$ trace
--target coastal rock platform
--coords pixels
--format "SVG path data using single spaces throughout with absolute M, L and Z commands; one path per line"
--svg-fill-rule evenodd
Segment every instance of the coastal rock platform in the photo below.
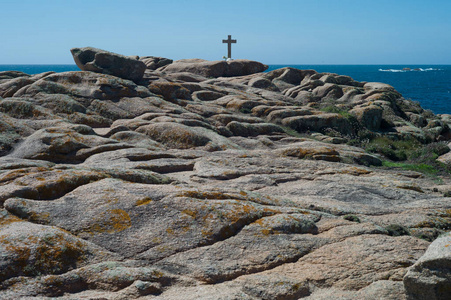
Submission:
M 445 162 L 440 164 L 445 171 L 451 136 L 449 118 L 426 111 L 387 84 L 355 81 L 348 76 L 287 68 L 262 73 L 266 67 L 261 63 L 188 61 L 175 62 L 162 58 L 144 57 L 148 65 L 140 79 L 129 80 L 101 70 L 30 75 L 19 72 L 0 72 L 0 299 L 390 299 L 427 299 L 415 283 L 420 283 L 428 289 L 441 288 L 435 299 L 449 299 L 449 268 L 451 261 L 448 232 L 451 228 L 451 180 L 447 172 L 432 173 L 419 163 L 415 169 L 403 156 L 414 157 L 404 149 L 414 147 Z

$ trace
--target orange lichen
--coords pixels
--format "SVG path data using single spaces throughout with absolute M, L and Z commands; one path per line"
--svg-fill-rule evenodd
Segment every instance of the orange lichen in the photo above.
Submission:
M 3 244 L 5 251 L 10 254 L 14 263 L 7 268 L 13 268 L 13 272 L 20 275 L 24 275 L 28 276 L 49 273 L 58 273 L 68 269 L 75 263 L 84 259 L 83 249 L 85 245 L 80 241 L 68 241 L 63 233 L 49 233 L 42 236 L 32 235 L 22 239 L 2 237 L 0 235 L 0 243 Z M 0 276 L 0 280 L 4 276 Z
M 50 214 L 47 212 L 31 212 L 29 216 L 29 219 L 30 221 L 42 224 L 47 224 L 50 217 Z
M 137 206 L 141 206 L 146 205 L 152 202 L 153 200 L 149 197 L 145 197 L 145 198 L 137 200 L 135 204 Z
M 197 211 L 185 209 L 186 210 L 184 210 L 181 212 L 187 215 L 188 215 L 194 219 L 196 219 L 198 217 L 198 213 Z
M 399 185 L 395 187 L 408 190 L 412 190 L 417 192 L 424 193 L 424 192 L 420 187 L 413 185 Z
M 105 212 L 98 215 L 96 222 L 84 231 L 92 234 L 99 233 L 115 233 L 120 232 L 131 227 L 131 219 L 127 212 L 121 209 L 110 209 Z
M 234 198 L 230 195 L 224 193 L 218 192 L 210 192 L 190 191 L 185 191 L 177 195 L 179 197 L 187 197 L 199 199 L 208 199 L 219 200 L 232 199 Z
M 337 173 L 344 174 L 348 174 L 356 176 L 365 175 L 370 174 L 371 172 L 371 171 L 355 167 L 351 167 L 343 170 L 338 171 Z
M 0 215 L 0 226 L 4 226 L 15 222 L 22 222 L 23 220 L 13 215 L 8 215 L 4 217 Z

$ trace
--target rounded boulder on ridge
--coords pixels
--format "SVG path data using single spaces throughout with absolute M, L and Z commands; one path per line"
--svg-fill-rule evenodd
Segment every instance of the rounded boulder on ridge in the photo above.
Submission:
M 80 69 L 84 71 L 89 71 L 111 75 L 126 79 L 128 79 L 136 82 L 142 79 L 143 76 L 146 69 L 145 63 L 136 59 L 118 54 L 95 48 L 91 47 L 85 47 L 83 48 L 72 48 L 71 51 L 75 62 Z

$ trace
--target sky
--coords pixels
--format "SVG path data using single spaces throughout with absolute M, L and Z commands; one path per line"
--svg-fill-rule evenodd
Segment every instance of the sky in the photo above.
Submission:
M 0 64 L 73 64 L 70 48 L 90 46 L 126 55 L 157 56 L 174 59 L 199 58 L 210 60 L 220 60 L 227 52 L 227 45 L 221 42 L 229 35 L 238 42 L 232 45 L 232 58 L 256 60 L 268 64 L 451 64 L 451 0 L 243 0 L 126 0 L 0 0 L 0 25 L 2 29 L 0 48 Z

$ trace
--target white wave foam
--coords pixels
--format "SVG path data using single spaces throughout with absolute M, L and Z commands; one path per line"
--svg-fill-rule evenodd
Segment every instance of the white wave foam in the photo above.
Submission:
M 415 68 L 413 69 L 409 68 L 405 68 L 403 69 L 380 69 L 377 71 L 386 72 L 396 72 L 394 73 L 403 72 L 401 73 L 408 72 L 421 72 L 436 71 L 440 71 L 443 69 L 429 68 L 424 69 L 422 68 Z
M 406 72 L 405 70 L 389 69 L 379 69 L 379 71 L 384 72 Z

